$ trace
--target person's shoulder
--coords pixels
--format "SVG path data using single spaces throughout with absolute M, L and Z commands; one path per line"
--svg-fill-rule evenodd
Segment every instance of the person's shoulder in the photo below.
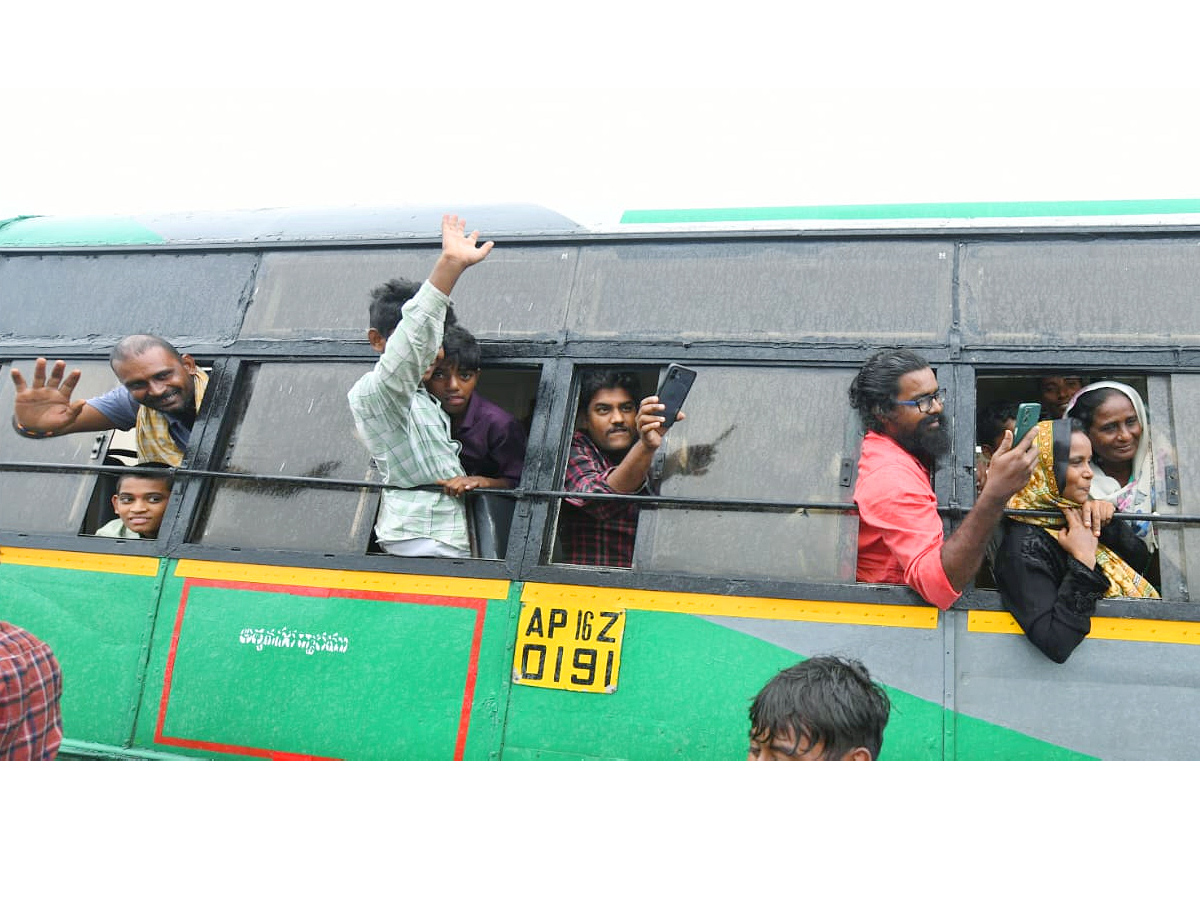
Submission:
M 96 530 L 95 536 L 115 538 L 138 538 L 141 536 L 134 532 L 130 532 L 126 533 L 123 520 L 119 517 L 111 520 Z
M 587 433 L 581 430 L 577 430 L 573 433 L 571 443 L 570 454 L 572 457 L 587 456 L 596 456 L 600 454 L 599 448 L 595 444 Z
M 473 402 L 477 400 L 481 402 L 481 407 L 496 417 L 515 421 L 515 416 L 481 393 L 477 391 L 473 395 Z
M 496 426 L 507 427 L 517 422 L 516 417 L 502 407 L 476 391 L 472 396 L 467 413 L 474 421 L 485 421 Z
M 1043 526 L 1007 518 L 1003 526 L 1004 533 L 997 554 L 996 567 L 1032 569 L 1038 569 L 1053 573 L 1059 569 L 1069 555 Z
M 925 469 L 917 458 L 891 438 L 878 432 L 870 431 L 864 436 L 860 452 L 859 462 L 860 472 L 866 473 L 877 472 L 884 469 L 899 469 L 919 473 Z
M 90 405 L 97 408 L 108 407 L 137 407 L 137 402 L 127 388 L 123 384 L 119 384 L 104 393 L 88 399 L 86 402 Z

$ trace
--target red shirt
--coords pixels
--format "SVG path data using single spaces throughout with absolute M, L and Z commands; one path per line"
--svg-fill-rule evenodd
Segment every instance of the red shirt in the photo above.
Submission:
M 930 473 L 919 460 L 886 435 L 871 431 L 864 437 L 859 461 L 858 476 L 853 498 L 858 507 L 860 520 L 856 579 L 861 582 L 907 584 L 928 602 L 942 609 L 948 609 L 961 594 L 949 584 L 940 559 L 944 536 L 943 525 L 937 510 L 937 499 L 932 489 Z
M 51 760 L 55 758 L 62 740 L 62 725 L 60 707 L 62 684 L 59 666 L 50 647 L 22 628 L 0 621 L 0 760 Z

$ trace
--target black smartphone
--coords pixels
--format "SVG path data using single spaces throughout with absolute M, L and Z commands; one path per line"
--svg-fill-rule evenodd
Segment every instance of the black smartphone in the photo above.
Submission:
M 1014 446 L 1021 441 L 1027 432 L 1038 423 L 1041 410 L 1041 403 L 1021 403 L 1018 408 L 1015 420 L 1013 444 Z
M 661 430 L 665 431 L 673 425 L 687 395 L 696 378 L 697 372 L 684 366 L 674 363 L 669 365 L 657 392 L 659 399 L 666 407 L 662 414 L 665 420 Z

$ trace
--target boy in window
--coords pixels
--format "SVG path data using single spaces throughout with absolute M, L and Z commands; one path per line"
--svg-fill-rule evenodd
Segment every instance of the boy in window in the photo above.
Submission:
M 394 280 L 374 289 L 368 340 L 381 358 L 347 393 L 359 439 L 365 444 L 386 484 L 406 490 L 384 490 L 375 525 L 376 538 L 382 550 L 396 556 L 458 558 L 471 556 L 464 501 L 440 491 L 414 490 L 420 486 L 440 484 L 465 473 L 450 433 L 449 417 L 423 384 L 444 355 L 442 344 L 446 325 L 455 324 L 449 295 L 464 271 L 486 258 L 493 246 L 492 240 L 477 246 L 478 232 L 466 234 L 465 223 L 453 214 L 442 219 L 442 251 L 427 280 L 420 285 Z
M 445 331 L 442 360 L 435 365 L 424 380 L 425 387 L 440 403 L 450 420 L 451 437 L 460 443 L 459 456 L 466 474 L 439 481 L 447 494 L 458 497 L 475 488 L 515 488 L 520 480 L 526 448 L 526 434 L 515 417 L 476 391 L 481 361 L 479 345 L 472 334 L 460 325 L 448 325 Z
M 96 530 L 96 536 L 127 539 L 156 539 L 171 492 L 172 478 L 166 471 L 161 475 L 154 474 L 153 469 L 170 470 L 165 464 L 144 463 L 135 470 L 120 476 L 116 492 L 111 499 L 113 507 L 118 517 Z

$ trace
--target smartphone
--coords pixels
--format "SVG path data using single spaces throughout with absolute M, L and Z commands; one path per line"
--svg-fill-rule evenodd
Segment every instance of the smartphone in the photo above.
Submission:
M 1021 441 L 1027 432 L 1038 423 L 1041 410 L 1041 403 L 1021 403 L 1018 408 L 1015 421 L 1013 442 L 1014 446 Z
M 662 414 L 665 419 L 662 429 L 664 432 L 673 425 L 687 395 L 696 378 L 697 372 L 681 365 L 673 363 L 669 365 L 657 392 L 659 399 L 666 407 Z

